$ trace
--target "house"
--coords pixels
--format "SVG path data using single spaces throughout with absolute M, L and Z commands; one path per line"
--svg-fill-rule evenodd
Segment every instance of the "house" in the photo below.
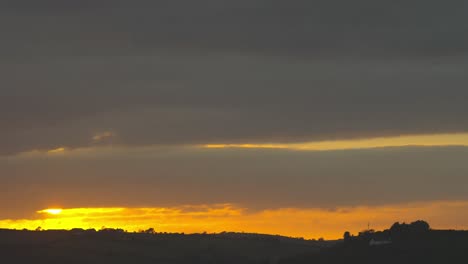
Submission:
M 369 246 L 378 246 L 390 244 L 393 242 L 390 240 L 379 240 L 372 238 L 369 242 Z

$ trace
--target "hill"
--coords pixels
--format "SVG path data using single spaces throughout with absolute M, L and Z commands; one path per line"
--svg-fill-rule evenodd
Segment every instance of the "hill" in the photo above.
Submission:
M 0 263 L 35 263 L 39 264 L 68 263 L 165 263 L 176 264 L 219 263 L 228 264 L 232 263 L 259 264 L 273 263 L 278 264 L 302 264 L 309 263 L 320 264 L 357 263 L 361 264 L 372 263 L 392 264 L 397 263 L 425 264 L 438 263 L 465 263 L 468 258 L 468 231 L 442 230 L 432 230 L 425 221 L 417 221 L 410 224 L 395 223 L 391 228 L 382 231 L 366 230 L 355 236 L 346 231 L 343 240 L 336 241 L 308 240 L 271 235 L 225 232 L 217 234 L 183 234 L 155 233 L 153 229 L 138 233 L 128 233 L 118 229 L 90 230 L 75 229 L 70 231 L 59 230 L 39 231 L 0 230 Z
M 298 255 L 315 253 L 324 247 L 328 246 L 333 242 L 323 242 L 268 235 L 239 233 L 201 234 L 188 234 L 127 233 L 120 230 L 104 230 L 100 231 L 76 229 L 71 231 L 30 231 L 0 230 L 0 255 L 1 263 L 96 263 L 104 264 L 109 263 L 229 263 L 275 263 L 281 259 Z

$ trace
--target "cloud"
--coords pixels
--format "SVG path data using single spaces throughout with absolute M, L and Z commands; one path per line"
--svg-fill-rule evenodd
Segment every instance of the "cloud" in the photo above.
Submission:
M 467 128 L 466 120 L 460 117 L 465 115 L 465 81 L 462 63 L 454 66 L 448 63 L 434 68 L 420 63 L 413 70 L 410 65 L 398 64 L 394 66 L 370 63 L 361 67 L 353 67 L 352 63 L 331 65 L 328 71 L 322 63 L 305 63 L 298 65 L 284 63 L 280 60 L 272 63 L 248 59 L 240 61 L 231 57 L 233 65 L 228 69 L 220 69 L 220 58 L 205 62 L 203 67 L 196 67 L 196 63 L 187 59 L 184 63 L 188 73 L 173 81 L 145 80 L 145 76 L 131 84 L 121 85 L 124 80 L 103 78 L 92 95 L 87 95 L 79 83 L 91 77 L 86 74 L 75 81 L 71 78 L 64 79 L 68 73 L 51 70 L 39 76 L 35 84 L 43 83 L 44 88 L 50 80 L 61 81 L 57 86 L 67 88 L 57 93 L 46 89 L 40 94 L 32 88 L 27 88 L 31 93 L 2 95 L 2 130 L 0 134 L 1 152 L 5 154 L 38 149 L 50 149 L 58 145 L 71 148 L 91 146 L 95 131 L 113 131 L 120 136 L 117 143 L 131 145 L 166 145 L 259 142 L 294 142 L 360 137 L 391 136 L 405 134 L 419 134 L 465 132 Z M 154 58 L 156 66 L 149 64 L 146 68 L 163 67 L 163 63 Z M 375 73 L 374 67 L 384 67 L 381 73 Z M 242 67 L 248 63 L 252 63 L 249 70 Z M 86 65 L 82 65 L 76 71 L 81 71 Z M 22 88 L 34 85 L 25 83 Z
M 59 154 L 64 152 L 65 150 L 65 148 L 61 147 L 60 148 L 52 149 L 47 151 L 48 154 Z
M 92 137 L 92 140 L 96 143 L 97 143 L 110 140 L 111 138 L 115 137 L 115 134 L 111 132 L 107 131 L 99 133 L 98 133 Z
M 231 203 L 254 210 L 296 207 L 313 208 L 330 208 L 367 205 L 382 205 L 422 201 L 445 200 L 467 200 L 468 147 L 407 147 L 317 152 L 263 149 L 205 149 L 190 147 L 156 147 L 134 148 L 109 147 L 66 151 L 62 156 L 36 153 L 0 158 L 0 197 L 0 218 L 18 216 L 44 208 L 63 207 L 67 208 L 86 207 L 170 207 L 185 204 L 210 204 Z
M 324 141 L 281 144 L 257 144 L 253 143 L 235 144 L 210 144 L 202 145 L 203 148 L 216 149 L 234 148 L 255 149 L 282 149 L 302 151 L 317 151 L 338 150 L 361 149 L 392 147 L 419 146 L 426 146 L 430 147 L 441 146 L 468 146 L 468 134 L 439 134 L 437 135 L 416 135 L 410 136 L 388 137 L 365 139 L 344 140 Z
M 284 2 L 260 0 L 222 1 L 205 0 L 194 2 L 186 0 L 155 2 L 143 0 L 129 2 L 121 1 L 81 1 L 77 3 L 53 1 L 43 1 L 39 4 L 30 0 L 16 2 L 4 1 L 2 11 L 6 21 L 20 29 L 24 29 L 23 33 L 12 33 L 20 40 L 33 40 L 32 50 L 22 56 L 34 52 L 57 54 L 96 55 L 125 53 L 138 54 L 162 49 L 175 51 L 196 52 L 250 52 L 264 54 L 294 55 L 298 57 L 337 56 L 357 56 L 386 57 L 401 56 L 430 57 L 434 55 L 458 55 L 466 51 L 466 23 L 465 13 L 468 5 L 462 0 L 457 0 L 444 3 L 434 0 L 427 1 L 417 0 L 410 3 L 388 0 L 377 2 L 370 0 L 336 1 L 322 0 L 313 2 L 301 0 Z M 13 41 L 2 44 L 27 52 L 27 46 L 18 46 Z M 39 30 L 51 37 L 45 39 L 37 34 L 31 34 L 33 30 Z M 31 28 L 27 22 L 35 22 Z M 21 57 L 18 52 L 12 54 Z
M 466 1 L 414 1 L 410 2 L 357 0 L 353 1 L 169 1 L 160 2 L 148 1 L 81 1 L 77 3 L 49 0 L 40 2 L 26 0 L 22 1 L 2 1 L 0 21 L 1 42 L 0 47 L 2 78 L 0 82 L 0 154 L 7 155 L 36 149 L 46 150 L 58 147 L 76 148 L 92 146 L 96 131 L 111 131 L 118 136 L 111 143 L 131 146 L 261 142 L 277 143 L 419 134 L 467 132 L 468 124 L 463 117 L 468 114 L 464 99 L 468 96 L 465 70 L 468 66 Z

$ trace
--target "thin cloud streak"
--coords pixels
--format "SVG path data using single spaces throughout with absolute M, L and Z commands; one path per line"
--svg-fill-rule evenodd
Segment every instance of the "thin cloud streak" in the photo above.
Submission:
M 326 141 L 310 142 L 285 144 L 277 143 L 266 144 L 260 143 L 232 144 L 210 144 L 202 145 L 203 148 L 221 149 L 226 148 L 277 149 L 283 149 L 307 151 L 347 150 L 354 149 L 366 149 L 375 148 L 394 147 L 417 146 L 433 147 L 438 146 L 468 146 L 468 133 L 460 133 L 456 134 L 447 134 L 425 135 L 414 135 L 395 137 L 387 137 L 363 139 Z
M 315 141 L 298 143 L 246 143 L 232 144 L 228 143 L 192 145 L 170 146 L 172 147 L 156 145 L 142 146 L 122 145 L 116 144 L 111 146 L 107 145 L 98 145 L 91 147 L 85 147 L 70 149 L 64 147 L 60 147 L 44 151 L 38 150 L 32 150 L 16 154 L 16 157 L 36 157 L 44 155 L 66 154 L 70 156 L 80 156 L 106 154 L 124 152 L 129 152 L 138 153 L 145 152 L 149 153 L 159 149 L 192 151 L 196 149 L 256 149 L 285 150 L 308 151 L 319 151 L 352 150 L 380 148 L 397 147 L 468 147 L 468 133 L 450 133 L 446 134 L 441 134 L 405 135 L 393 137 L 362 138 L 346 140 Z M 106 140 L 115 136 L 112 132 L 104 132 L 93 137 L 94 141 Z

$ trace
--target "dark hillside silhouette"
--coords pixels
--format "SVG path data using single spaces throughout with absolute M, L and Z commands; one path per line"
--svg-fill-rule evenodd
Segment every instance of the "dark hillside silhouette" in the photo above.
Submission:
M 121 229 L 112 229 L 104 228 L 98 231 L 94 230 L 74 229 L 69 231 L 59 230 L 46 231 L 42 230 L 32 231 L 0 230 L 0 263 L 33 263 L 37 264 L 66 263 L 171 263 L 175 264 L 210 263 L 257 263 L 261 264 L 272 263 L 290 264 L 317 263 L 335 264 L 350 263 L 389 263 L 412 263 L 465 263 L 468 258 L 468 231 L 440 230 L 432 230 L 426 221 L 416 221 L 410 224 L 402 223 L 395 223 L 389 229 L 381 231 L 365 230 L 355 235 L 345 232 L 341 241 L 309 240 L 271 235 L 225 232 L 217 234 L 196 234 L 158 233 L 152 228 L 136 233 L 128 233 Z
M 130 263 L 249 263 L 275 263 L 280 259 L 297 255 L 317 252 L 323 247 L 330 246 L 334 242 L 322 242 L 270 235 L 225 232 L 217 234 L 200 234 L 156 233 L 153 228 L 137 233 L 127 233 L 120 229 L 103 229 L 98 231 L 94 230 L 73 229 L 69 231 L 30 231 L 0 230 L 0 263 L 19 263 L 36 264 L 67 263 L 97 263 L 101 264 Z

